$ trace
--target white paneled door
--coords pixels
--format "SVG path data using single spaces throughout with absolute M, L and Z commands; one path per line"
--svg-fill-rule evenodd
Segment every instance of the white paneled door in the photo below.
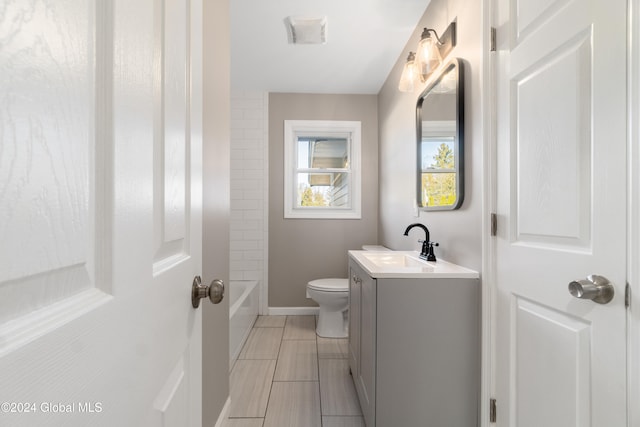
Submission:
M 496 241 L 497 303 L 496 372 L 497 424 L 506 427 L 622 427 L 626 425 L 626 320 L 625 297 L 626 271 L 626 0 L 497 0 L 497 118 L 497 188 L 498 236 Z M 571 296 L 568 283 L 580 280 L 587 286 L 590 274 L 608 278 L 615 293 L 613 299 L 605 304 Z
M 201 426 L 201 311 L 191 307 L 191 287 L 194 276 L 201 273 L 201 4 L 199 0 L 9 0 L 0 4 L 0 426 Z

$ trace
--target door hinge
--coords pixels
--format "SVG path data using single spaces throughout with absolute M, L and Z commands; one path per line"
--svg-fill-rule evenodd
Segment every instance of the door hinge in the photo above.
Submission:
M 631 289 L 629 283 L 626 283 L 625 290 L 625 307 L 628 308 L 630 307 L 631 301 Z
M 496 33 L 496 29 L 495 27 L 491 27 L 490 32 L 490 50 L 491 52 L 495 52 L 497 49 Z
M 490 227 L 491 227 L 490 231 L 490 235 L 492 236 L 496 236 L 497 234 L 497 214 L 495 213 L 491 213 L 490 221 L 491 223 Z
M 490 422 L 492 423 L 496 423 L 496 417 L 497 415 L 496 410 L 497 412 L 496 405 L 496 399 L 490 399 L 490 407 L 489 414 Z

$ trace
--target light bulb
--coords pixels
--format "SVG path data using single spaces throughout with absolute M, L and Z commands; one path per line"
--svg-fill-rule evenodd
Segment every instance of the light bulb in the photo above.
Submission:
M 430 35 L 429 31 L 434 31 L 425 29 L 422 35 L 422 38 L 418 45 L 418 51 L 416 57 L 416 61 L 418 70 L 417 71 L 420 75 L 422 80 L 425 81 L 430 74 L 439 66 L 442 60 L 435 38 Z

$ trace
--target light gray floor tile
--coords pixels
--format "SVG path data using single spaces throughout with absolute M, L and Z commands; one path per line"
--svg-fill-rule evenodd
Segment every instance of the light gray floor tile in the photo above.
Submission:
M 362 416 L 357 417 L 353 416 L 323 416 L 322 421 L 323 427 L 366 427 Z
M 318 386 L 318 382 L 273 382 L 271 395 L 264 424 L 264 427 L 321 427 L 320 400 Z
M 272 381 L 275 370 L 276 360 L 238 360 L 235 365 L 231 373 L 230 382 L 230 393 L 231 403 L 229 411 L 229 417 L 264 417 L 265 415 Z
M 348 339 L 341 339 L 329 338 L 317 337 L 318 351 L 318 358 L 347 358 L 348 354 Z
M 275 372 L 274 381 L 318 381 L 318 359 L 317 354 L 316 341 L 312 340 L 283 340 L 282 342 Z
M 230 418 L 224 422 L 223 427 L 320 427 L 321 423 L 325 427 L 364 427 L 352 379 L 349 374 L 347 357 L 348 340 L 315 337 L 315 316 L 265 316 L 258 319 L 242 352 L 231 373 L 231 397 Z M 305 381 L 308 377 L 319 381 Z M 293 379 L 293 381 L 279 381 Z M 282 340 L 285 335 L 287 340 Z
M 352 416 L 362 415 L 355 389 L 352 378 L 349 374 L 348 359 L 320 359 L 319 364 L 320 382 L 322 409 L 322 415 Z
M 311 315 L 307 316 L 287 316 L 286 324 L 285 325 L 283 339 L 288 340 L 315 340 L 316 336 L 315 329 L 315 316 Z
M 283 332 L 283 328 L 253 328 L 239 356 L 239 359 L 277 359 Z
M 256 321 L 254 327 L 285 327 L 286 316 L 258 316 Z
M 230 419 L 226 419 L 222 425 L 222 427 L 262 427 L 264 419 L 262 418 L 232 418 Z

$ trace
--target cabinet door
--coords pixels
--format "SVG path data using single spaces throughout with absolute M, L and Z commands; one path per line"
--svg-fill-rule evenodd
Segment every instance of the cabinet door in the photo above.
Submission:
M 358 378 L 359 372 L 360 344 L 360 319 L 361 291 L 360 280 L 354 267 L 350 266 L 349 304 L 349 364 L 354 380 Z
M 363 272 L 360 276 L 361 280 L 361 302 L 360 306 L 361 314 L 360 343 L 360 353 L 359 374 L 358 378 L 360 394 L 360 399 L 361 407 L 367 427 L 371 427 L 375 426 L 375 402 L 376 348 L 376 281 Z

